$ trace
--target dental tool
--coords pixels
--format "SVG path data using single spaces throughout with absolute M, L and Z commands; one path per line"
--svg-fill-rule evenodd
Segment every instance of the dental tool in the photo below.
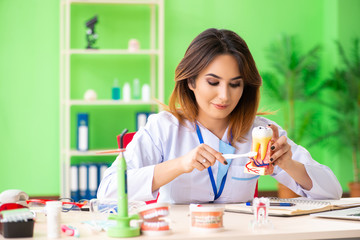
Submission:
M 242 158 L 249 157 L 253 157 L 257 155 L 257 152 L 254 152 L 252 151 L 247 153 L 241 154 L 223 154 L 222 156 L 226 159 Z

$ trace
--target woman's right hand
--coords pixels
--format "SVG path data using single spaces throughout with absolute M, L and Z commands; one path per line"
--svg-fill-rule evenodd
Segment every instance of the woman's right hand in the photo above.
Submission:
M 216 160 L 220 161 L 222 164 L 226 165 L 228 164 L 224 157 L 223 157 L 221 153 L 215 150 L 209 146 L 205 144 L 201 144 L 195 148 L 182 157 L 180 157 L 181 165 L 185 173 L 188 173 L 192 171 L 196 168 L 197 170 L 201 171 L 215 164 Z

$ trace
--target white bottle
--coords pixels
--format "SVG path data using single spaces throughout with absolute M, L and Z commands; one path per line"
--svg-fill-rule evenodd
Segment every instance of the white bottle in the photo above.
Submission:
M 131 90 L 130 85 L 129 83 L 125 83 L 123 87 L 123 100 L 126 101 L 130 101 L 131 99 Z
M 144 84 L 142 87 L 142 101 L 150 101 L 150 86 L 148 84 Z
M 47 237 L 52 239 L 56 238 L 60 238 L 61 234 L 61 216 L 62 202 L 58 201 L 49 201 L 47 202 L 46 203 L 47 225 Z
M 140 86 L 140 82 L 138 78 L 135 78 L 133 81 L 133 99 L 138 100 L 142 97 L 141 96 L 140 90 L 141 92 Z
M 88 120 L 88 114 L 86 113 L 78 113 L 78 120 L 77 139 L 77 149 L 80 151 L 87 151 L 89 147 L 89 139 Z

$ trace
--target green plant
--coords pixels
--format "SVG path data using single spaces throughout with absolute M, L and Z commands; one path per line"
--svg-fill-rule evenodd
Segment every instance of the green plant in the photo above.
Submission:
M 262 74 L 265 92 L 273 99 L 282 103 L 284 112 L 284 128 L 288 133 L 289 137 L 296 142 L 300 143 L 308 126 L 310 121 L 314 118 L 316 112 L 303 108 L 303 102 L 314 99 L 319 88 L 318 79 L 317 77 L 319 68 L 319 58 L 320 46 L 315 46 L 307 52 L 301 53 L 297 38 L 293 36 L 282 35 L 280 39 L 270 45 L 267 56 L 272 68 L 272 72 L 267 72 Z M 302 118 L 295 118 L 301 114 Z M 301 103 L 302 107 L 297 107 Z M 295 111 L 302 111 L 298 113 Z
M 338 152 L 348 151 L 348 148 L 344 148 L 344 145 L 351 146 L 351 150 L 353 171 L 353 182 L 359 182 L 360 176 L 359 170 L 360 152 L 360 40 L 358 38 L 353 41 L 353 44 L 350 57 L 347 55 L 343 46 L 340 42 L 336 42 L 340 58 L 341 64 L 335 68 L 330 78 L 326 82 L 326 87 L 331 90 L 331 101 L 326 102 L 326 106 L 328 106 L 330 110 L 330 115 L 334 123 L 334 125 L 325 137 L 334 136 L 338 142 L 334 146 Z

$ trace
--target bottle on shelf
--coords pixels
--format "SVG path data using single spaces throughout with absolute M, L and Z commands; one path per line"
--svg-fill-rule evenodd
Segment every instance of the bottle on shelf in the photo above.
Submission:
M 133 87 L 132 85 L 133 89 L 133 99 L 137 100 L 141 99 L 141 95 L 140 82 L 138 78 L 135 78 L 133 81 Z
M 142 101 L 150 101 L 150 86 L 148 84 L 144 84 L 142 87 L 142 94 L 141 92 L 142 98 L 141 97 Z
M 126 101 L 130 101 L 131 99 L 131 88 L 129 83 L 127 82 L 126 82 L 123 87 L 123 100 Z
M 77 125 L 77 149 L 80 151 L 87 151 L 89 147 L 88 134 L 88 114 L 86 113 L 78 113 L 77 118 L 78 118 Z
M 116 79 L 115 77 L 112 89 L 112 99 L 115 100 L 120 100 L 120 89 L 118 81 L 117 77 Z

